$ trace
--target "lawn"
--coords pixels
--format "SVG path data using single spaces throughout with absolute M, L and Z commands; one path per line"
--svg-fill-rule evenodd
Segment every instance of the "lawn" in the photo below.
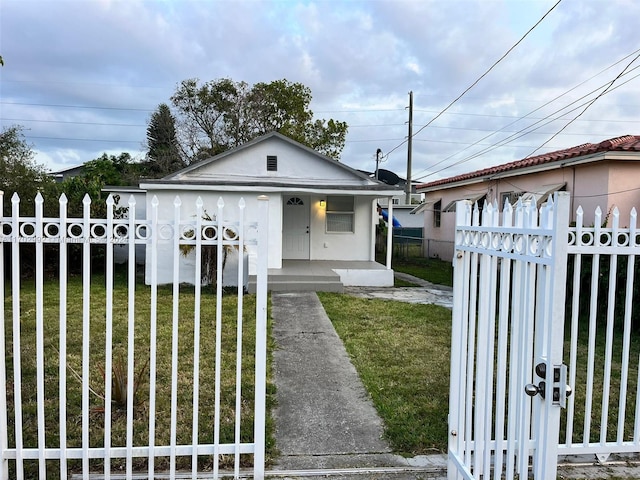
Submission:
M 135 401 L 133 430 L 134 446 L 148 445 L 150 414 L 155 417 L 155 445 L 169 445 L 170 431 L 172 325 L 173 294 L 170 287 L 159 287 L 158 292 L 157 337 L 157 376 L 155 413 L 150 412 L 149 378 L 151 288 L 138 283 L 135 296 L 135 370 L 142 373 Z M 194 389 L 194 313 L 195 295 L 193 287 L 181 287 L 179 297 L 179 322 L 177 402 L 177 444 L 191 444 Z M 82 358 L 82 282 L 80 277 L 71 277 L 68 284 L 67 375 L 67 446 L 80 448 L 82 432 L 81 386 Z M 91 280 L 90 403 L 90 443 L 92 447 L 102 446 L 105 420 L 104 405 L 105 325 L 106 288 L 104 276 L 94 275 Z M 46 279 L 44 291 L 44 315 L 46 445 L 53 448 L 59 445 L 59 324 L 59 281 Z M 202 443 L 212 443 L 214 422 L 215 328 L 216 297 L 209 286 L 203 290 L 201 305 L 198 440 Z M 22 397 L 25 447 L 37 447 L 36 415 L 35 288 L 28 280 L 21 290 L 21 327 Z M 220 438 L 222 443 L 234 443 L 236 392 L 236 310 L 238 299 L 236 293 L 223 296 L 220 416 Z M 254 354 L 255 346 L 255 296 L 245 294 L 243 314 L 241 405 L 242 409 L 241 438 L 243 442 L 253 441 Z M 126 273 L 121 271 L 116 274 L 113 301 L 113 367 L 126 364 L 127 326 L 127 292 Z M 5 298 L 5 313 L 7 332 L 7 367 L 9 391 L 9 445 L 14 446 L 13 379 L 10 291 Z M 114 404 L 111 422 L 111 446 L 124 446 L 126 438 L 126 406 Z M 273 455 L 274 444 L 272 419 L 267 417 L 267 455 Z M 273 403 L 275 388 L 269 373 L 267 411 Z M 178 458 L 178 468 L 190 468 L 191 458 Z M 168 458 L 157 458 L 156 469 L 160 470 L 168 467 Z M 136 459 L 133 468 L 145 468 L 147 459 Z M 201 458 L 201 468 L 209 468 L 212 458 Z M 246 465 L 252 462 L 251 455 L 244 455 L 242 462 Z M 70 468 L 76 471 L 79 465 L 77 461 L 70 461 Z M 92 468 L 99 469 L 102 463 L 92 460 Z M 113 459 L 112 466 L 117 469 L 122 461 Z M 50 465 L 49 471 L 53 476 L 58 465 Z M 221 458 L 221 467 L 233 460 Z M 28 461 L 27 470 L 36 466 L 34 461 Z
M 433 258 L 416 257 L 408 259 L 392 258 L 392 268 L 394 271 L 406 273 L 428 281 L 432 283 L 449 286 L 453 286 L 453 268 L 452 263 L 438 259 Z M 385 260 L 381 257 L 376 260 L 384 264 Z
M 341 294 L 317 293 L 324 307 L 385 424 L 385 437 L 395 452 L 407 455 L 446 452 L 451 330 L 451 312 L 445 308 L 429 305 L 417 305 L 392 301 L 363 299 Z M 582 431 L 585 415 L 586 382 L 588 358 L 588 325 L 584 324 L 579 328 L 576 383 L 574 387 L 575 406 L 573 442 L 583 442 Z M 592 402 L 590 442 L 599 441 L 601 414 L 606 325 L 600 323 L 597 328 L 594 359 L 595 381 Z M 640 336 L 637 332 L 631 335 L 627 408 L 624 420 L 624 441 L 633 439 L 640 350 Z M 611 375 L 607 440 L 615 442 L 621 377 L 622 335 L 617 330 L 614 336 Z M 566 435 L 567 411 L 563 409 L 560 437 L 563 441 Z M 567 332 L 564 349 L 567 364 L 570 341 Z
M 407 455 L 415 455 L 442 452 L 446 451 L 449 378 L 449 361 L 451 326 L 451 312 L 446 308 L 430 305 L 415 305 L 391 301 L 363 299 L 332 293 L 317 293 L 337 332 L 342 340 L 385 425 L 385 437 L 395 451 Z

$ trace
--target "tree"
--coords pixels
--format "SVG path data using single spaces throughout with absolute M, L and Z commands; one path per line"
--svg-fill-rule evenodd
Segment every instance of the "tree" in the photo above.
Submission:
M 230 148 L 228 137 L 229 125 L 225 115 L 234 114 L 240 118 L 244 116 L 237 110 L 241 103 L 239 98 L 247 85 L 243 83 L 235 83 L 227 78 L 209 82 L 199 87 L 197 79 L 189 79 L 181 82 L 175 94 L 171 97 L 171 101 L 178 110 L 180 117 L 180 126 L 183 151 L 192 162 L 207 156 L 215 155 Z
M 0 188 L 4 193 L 4 214 L 9 215 L 11 211 L 11 198 L 14 192 L 18 194 L 21 200 L 20 205 L 21 215 L 34 215 L 34 199 L 39 191 L 46 197 L 54 191 L 55 182 L 48 174 L 44 166 L 36 163 L 34 159 L 34 153 L 31 146 L 26 141 L 22 133 L 22 128 L 18 126 L 4 128 L 0 135 Z
M 163 103 L 159 105 L 157 110 L 151 116 L 147 130 L 147 142 L 148 150 L 146 162 L 144 163 L 145 175 L 154 178 L 160 178 L 176 171 L 187 165 L 182 159 L 177 136 L 175 119 L 167 105 Z
M 97 218 L 106 216 L 106 208 L 105 201 L 107 195 L 102 191 L 105 186 L 116 186 L 131 185 L 139 178 L 141 166 L 133 162 L 130 153 L 124 152 L 117 156 L 105 153 L 101 156 L 84 164 L 81 173 L 74 177 L 69 178 L 58 184 L 58 190 L 59 194 L 65 193 L 68 200 L 68 211 L 70 215 L 82 217 L 84 196 L 88 194 L 92 201 L 91 208 L 91 215 Z
M 189 79 L 181 82 L 171 100 L 178 111 L 180 134 L 184 149 L 191 162 L 207 156 L 214 155 L 247 142 L 258 136 L 276 131 L 338 160 L 343 148 L 348 124 L 338 121 L 313 119 L 313 112 L 308 108 L 312 98 L 310 88 L 284 79 L 266 83 L 257 83 L 251 88 L 244 82 L 235 82 L 229 79 L 220 79 L 200 85 L 197 79 Z

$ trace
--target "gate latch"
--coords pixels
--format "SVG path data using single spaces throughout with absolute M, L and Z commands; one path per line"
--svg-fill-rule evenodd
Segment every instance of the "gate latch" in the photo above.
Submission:
M 553 375 L 550 393 L 552 404 L 566 409 L 566 398 L 572 394 L 572 389 L 567 383 L 567 365 L 553 365 Z M 528 383 L 525 387 L 525 393 L 532 397 L 538 394 L 544 399 L 546 399 L 546 363 L 542 362 L 536 365 L 535 370 L 537 376 L 542 379 L 538 385 Z

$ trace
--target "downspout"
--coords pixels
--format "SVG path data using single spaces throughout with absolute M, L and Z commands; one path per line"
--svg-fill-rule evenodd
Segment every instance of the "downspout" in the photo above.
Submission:
M 388 206 L 387 234 L 387 246 L 386 265 L 387 271 L 391 269 L 392 248 L 393 228 L 393 202 L 391 197 L 389 197 Z

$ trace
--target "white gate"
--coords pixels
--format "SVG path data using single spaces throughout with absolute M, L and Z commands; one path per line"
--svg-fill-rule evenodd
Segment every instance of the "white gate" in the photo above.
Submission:
M 194 479 L 203 465 L 215 479 L 227 468 L 237 479 L 245 466 L 255 478 L 264 478 L 265 434 L 268 198 L 259 196 L 253 216 L 258 222 L 245 222 L 245 202 L 240 199 L 237 220 L 225 221 L 224 202 L 218 199 L 215 220 L 209 220 L 201 199 L 188 209 L 196 214 L 181 218 L 181 203 L 178 198 L 163 212 L 172 212 L 168 218 L 159 218 L 158 199 L 152 199 L 146 219 L 135 218 L 135 199 L 128 201 L 128 218 L 114 219 L 114 198 L 108 197 L 105 219 L 90 218 L 91 199 L 85 197 L 82 218 L 68 218 L 66 197 L 61 197 L 56 218 L 44 217 L 42 196 L 35 198 L 35 217 L 20 216 L 20 199 L 13 195 L 11 216 L 0 219 L 0 290 L 4 296 L 0 324 L 0 480 L 79 476 L 86 478 L 98 471 L 107 479 L 117 470 L 130 478 L 138 471 L 151 478 L 162 469 L 175 479 L 177 470 L 187 470 Z M 222 287 L 223 258 L 228 250 L 238 252 L 238 293 L 224 293 Z M 257 291 L 256 298 L 243 296 L 245 251 L 257 256 Z M 179 285 L 181 256 L 191 251 L 195 256 L 195 274 L 192 287 Z M 214 292 L 201 286 L 204 250 L 215 260 L 217 280 Z M 146 285 L 136 281 L 136 245 L 144 245 L 150 265 Z M 172 286 L 158 286 L 158 262 L 168 262 L 173 271 Z M 128 264 L 123 270 L 114 268 L 114 248 L 128 248 Z M 104 274 L 91 271 L 96 254 L 103 255 Z M 158 258 L 158 245 L 173 245 L 171 258 Z M 25 276 L 26 256 L 33 256 L 34 275 Z M 5 266 L 11 266 L 11 280 L 5 283 Z
M 449 429 L 449 479 L 527 478 L 531 467 L 535 479 L 556 478 L 560 409 L 565 405 L 567 393 L 567 369 L 562 363 L 563 329 L 569 207 L 569 195 L 560 192 L 538 212 L 535 205 L 518 203 L 514 211 L 508 204 L 501 214 L 496 203 L 485 205 L 483 212 L 464 201 L 457 203 L 456 251 L 454 261 L 454 292 Z

